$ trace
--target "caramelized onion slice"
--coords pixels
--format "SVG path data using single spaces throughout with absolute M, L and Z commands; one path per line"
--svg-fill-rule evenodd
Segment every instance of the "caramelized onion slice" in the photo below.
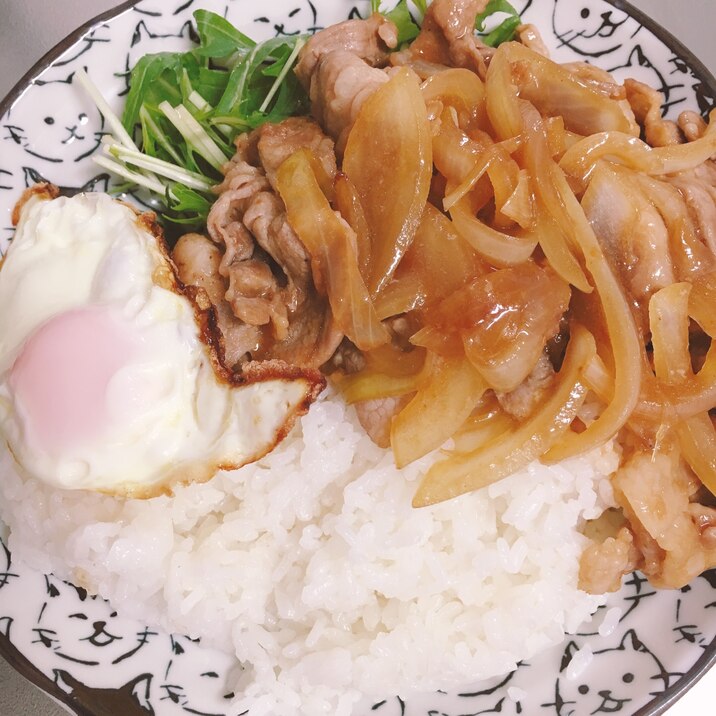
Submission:
M 374 295 L 387 285 L 412 241 L 427 200 L 432 174 L 432 140 L 425 102 L 415 73 L 407 68 L 400 68 L 390 79 L 364 102 L 347 140 L 343 169 L 355 187 L 365 214 L 372 241 L 369 275 L 366 282 Z
M 370 229 L 359 197 L 356 188 L 347 176 L 340 171 L 336 176 L 334 182 L 335 205 L 340 214 L 347 222 L 356 234 L 358 261 L 362 276 L 366 277 L 369 269 L 372 239 Z
M 467 126 L 474 118 L 479 124 L 483 124 L 486 116 L 485 101 L 486 94 L 484 84 L 477 74 L 467 69 L 461 68 L 450 68 L 433 75 L 423 82 L 421 89 L 426 104 L 435 101 L 440 101 L 443 105 L 452 107 L 458 112 L 460 126 Z
M 334 318 L 341 331 L 362 351 L 384 344 L 388 339 L 388 335 L 378 318 L 370 296 L 359 271 L 355 233 L 332 209 L 320 187 L 313 170 L 309 150 L 303 149 L 295 153 L 282 163 L 277 173 L 278 190 L 286 206 L 289 222 L 310 254 L 315 284 L 325 286 Z
M 494 266 L 503 267 L 512 266 L 523 263 L 529 259 L 537 244 L 537 239 L 534 235 L 522 236 L 516 236 L 503 232 L 498 231 L 482 221 L 474 215 L 469 195 L 454 204 L 450 210 L 450 215 L 457 230 L 461 235 L 477 252 Z
M 594 340 L 587 330 L 577 325 L 573 329 L 563 364 L 550 397 L 538 412 L 528 420 L 477 451 L 465 454 L 454 454 L 432 466 L 419 487 L 413 500 L 413 507 L 428 506 L 489 485 L 515 472 L 541 456 L 565 434 L 586 397 L 588 390 L 581 377 L 582 371 L 597 351 Z
M 689 300 L 692 287 L 687 283 L 677 283 L 655 293 L 649 304 L 649 314 L 653 348 L 655 371 L 658 379 L 672 385 L 682 385 L 693 377 L 689 344 Z M 676 423 L 676 432 L 683 457 L 705 486 L 716 496 L 716 432 L 708 412 L 703 412 Z
M 336 378 L 338 388 L 348 404 L 355 404 L 363 401 L 402 396 L 416 391 L 418 386 L 417 376 L 394 376 L 368 371 L 361 371 L 360 373 Z
M 433 139 L 433 159 L 437 170 L 451 183 L 457 185 L 461 183 L 473 169 L 478 158 L 489 145 L 487 141 L 478 140 L 467 135 L 458 125 L 458 120 L 450 108 L 446 108 L 441 115 Z
M 626 135 L 621 132 L 602 132 L 585 137 L 566 151 L 559 163 L 563 170 L 585 185 L 598 161 L 604 157 L 641 172 L 654 176 L 671 174 L 696 168 L 716 154 L 716 109 L 710 114 L 710 122 L 706 131 L 702 137 L 689 143 L 653 148 L 636 137 Z
M 414 240 L 397 270 L 393 280 L 376 300 L 377 313 L 384 318 L 418 307 L 432 307 L 478 275 L 485 273 L 487 269 L 474 250 L 461 236 L 447 217 L 428 203 L 425 208 Z M 403 300 L 403 311 L 397 310 Z
M 518 91 L 513 79 L 509 53 L 507 47 L 508 43 L 503 43 L 497 50 L 491 59 L 486 76 L 486 104 L 488 116 L 498 138 L 504 140 L 517 136 L 522 132 L 523 122 L 520 109 Z
M 571 70 L 516 42 L 501 44 L 496 54 L 503 52 L 511 66 L 511 76 L 520 98 L 533 104 L 544 116 L 562 116 L 566 129 L 581 135 L 588 135 L 598 132 L 614 130 L 638 137 L 639 128 L 627 103 L 609 96 L 592 84 L 583 81 Z
M 643 342 L 624 289 L 608 261 L 597 237 L 601 228 L 590 223 L 589 208 L 591 201 L 589 188 L 583 199 L 583 209 L 560 169 L 550 157 L 541 168 L 534 185 L 545 210 L 555 221 L 564 235 L 572 237 L 573 247 L 580 252 L 603 309 L 609 341 L 614 363 L 615 384 L 613 398 L 599 417 L 582 434 L 571 433 L 549 453 L 549 459 L 556 461 L 565 459 L 603 444 L 616 434 L 630 417 L 639 399 L 644 357 Z M 534 134 L 541 133 L 542 119 L 535 113 L 528 113 L 526 123 Z
M 420 389 L 410 403 L 394 418 L 391 431 L 391 443 L 397 467 L 401 468 L 441 446 L 464 423 L 487 388 L 483 379 L 464 357 L 446 358 L 429 353 Z

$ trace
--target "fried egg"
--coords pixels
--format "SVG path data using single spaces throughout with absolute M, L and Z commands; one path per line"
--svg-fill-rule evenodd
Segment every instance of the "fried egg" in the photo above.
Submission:
M 160 233 L 148 215 L 138 215 L 131 207 L 98 192 L 60 198 L 52 186 L 32 189 L 16 207 L 16 232 L 0 270 L 0 432 L 19 467 L 28 475 L 60 488 L 93 490 L 135 497 L 149 497 L 170 490 L 174 484 L 207 480 L 220 469 L 237 467 L 260 458 L 277 444 L 325 385 L 319 373 L 278 363 L 252 364 L 237 377 L 224 368 L 208 304 L 182 290 Z

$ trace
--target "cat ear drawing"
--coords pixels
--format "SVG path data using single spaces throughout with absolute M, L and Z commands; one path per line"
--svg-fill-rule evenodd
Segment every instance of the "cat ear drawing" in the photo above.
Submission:
M 94 192 L 107 192 L 109 187 L 110 177 L 108 173 L 101 173 L 91 178 L 81 186 L 59 186 L 60 194 L 64 196 L 72 196 L 77 193 Z M 31 167 L 23 167 L 25 186 L 28 187 L 38 183 L 53 183 L 37 170 Z
M 53 681 L 61 691 L 75 699 L 78 703 L 87 704 L 95 703 L 113 709 L 107 713 L 125 713 L 133 702 L 149 715 L 154 716 L 155 712 L 150 700 L 153 675 L 146 673 L 138 676 L 116 689 L 94 689 L 87 687 L 65 670 L 59 669 L 53 669 Z

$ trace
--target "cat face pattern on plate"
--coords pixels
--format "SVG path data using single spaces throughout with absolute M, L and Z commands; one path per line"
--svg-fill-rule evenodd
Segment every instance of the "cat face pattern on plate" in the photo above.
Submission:
M 366 700 L 355 716 L 458 716 L 465 714 L 557 716 L 609 713 L 648 714 L 654 697 L 678 686 L 679 681 L 700 660 L 716 657 L 716 573 L 710 572 L 681 590 L 656 592 L 639 573 L 626 578 L 623 588 L 565 643 L 521 665 L 509 675 L 455 691 Z M 74 71 L 83 66 L 118 113 L 127 91 L 126 71 L 145 53 L 185 49 L 192 38 L 191 13 L 200 6 L 224 14 L 255 39 L 314 30 L 365 11 L 368 5 L 347 0 L 277 0 L 258 6 L 242 0 L 144 0 L 91 28 L 58 55 L 5 110 L 0 120 L 0 253 L 11 239 L 10 210 L 24 188 L 38 181 L 51 181 L 68 193 L 78 190 L 106 190 L 111 180 L 90 159 L 106 129 L 100 114 L 74 81 Z M 228 684 L 241 668 L 229 657 L 182 636 L 172 636 L 114 612 L 108 603 L 68 584 L 14 561 L 0 542 L 0 651 L 19 669 L 58 699 L 73 700 L 90 710 L 99 703 L 127 716 L 199 714 L 234 716 Z M 625 11 L 604 0 L 518 0 L 513 3 L 527 21 L 538 25 L 556 61 L 588 60 L 622 77 L 632 76 L 663 90 L 670 117 L 689 107 L 705 112 L 714 106 L 714 88 L 683 59 Z

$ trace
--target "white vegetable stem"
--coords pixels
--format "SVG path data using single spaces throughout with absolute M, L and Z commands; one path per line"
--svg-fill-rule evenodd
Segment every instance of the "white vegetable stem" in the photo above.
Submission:
M 153 179 L 149 176 L 135 172 L 129 169 L 125 165 L 106 156 L 96 156 L 92 158 L 95 163 L 111 172 L 147 189 L 153 193 L 165 196 L 168 190 L 166 186 L 157 179 Z M 169 193 L 175 201 L 176 198 L 169 189 Z
M 112 110 L 98 89 L 90 79 L 84 70 L 80 68 L 75 73 L 76 78 L 94 102 L 108 123 L 116 139 L 124 146 L 130 149 L 138 150 L 138 148 L 116 115 Z
M 226 162 L 227 158 L 222 151 L 185 107 L 181 104 L 174 108 L 166 100 L 159 104 L 159 108 L 185 139 L 191 148 L 201 155 L 206 161 L 219 171 Z
M 129 149 L 117 143 L 105 145 L 105 150 L 118 160 L 128 163 L 140 168 L 149 170 L 160 176 L 180 183 L 188 187 L 202 191 L 209 191 L 212 185 L 200 174 L 186 170 L 178 166 L 135 150 Z
M 112 132 L 115 137 L 124 147 L 139 152 L 138 148 L 129 134 L 125 129 L 120 120 L 110 107 L 99 90 L 90 79 L 84 70 L 81 68 L 75 71 L 75 77 L 93 101 L 109 125 Z M 161 194 L 165 189 L 154 174 L 149 173 L 145 175 L 151 184 L 162 186 Z

